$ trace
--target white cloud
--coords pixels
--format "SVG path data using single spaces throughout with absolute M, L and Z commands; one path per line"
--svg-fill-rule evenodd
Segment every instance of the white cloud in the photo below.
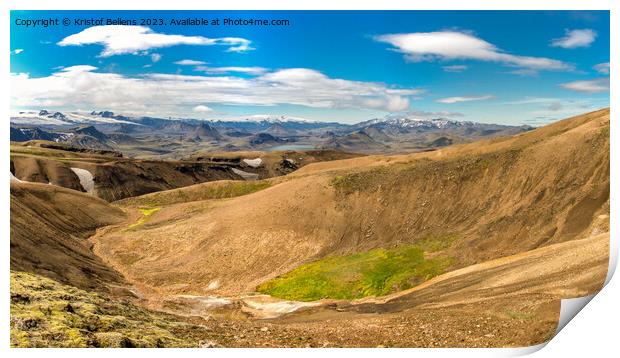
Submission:
M 490 95 L 484 95 L 482 96 L 461 96 L 444 98 L 436 100 L 436 102 L 446 104 L 451 104 L 456 103 L 473 101 L 486 100 L 494 98 L 494 96 Z
M 156 53 L 154 53 L 150 55 L 150 57 L 152 62 L 155 63 L 161 60 L 162 56 L 163 55 Z
M 468 69 L 468 66 L 464 65 L 452 65 L 448 66 L 443 66 L 442 68 L 444 72 L 449 72 L 458 73 L 463 72 Z
M 415 62 L 441 60 L 475 60 L 501 63 L 505 65 L 536 70 L 572 70 L 573 66 L 564 62 L 550 58 L 513 55 L 502 51 L 492 44 L 467 33 L 451 31 L 444 31 L 440 32 L 420 33 L 389 34 L 375 37 L 377 41 L 389 43 L 398 51 L 404 53 L 407 60 Z
M 256 49 L 250 46 L 251 41 L 243 38 L 231 37 L 227 37 L 225 38 L 217 39 L 223 44 L 233 45 L 226 50 L 229 52 L 244 52 Z
M 12 52 L 11 50 L 11 54 L 17 55 L 18 54 L 22 53 L 24 50 L 20 48 L 16 49 L 15 48 Z
M 61 110 L 74 110 L 88 108 L 104 108 L 125 113 L 165 116 L 192 115 L 195 105 L 201 103 L 235 105 L 270 106 L 284 104 L 318 108 L 352 108 L 375 109 L 385 111 L 404 111 L 409 108 L 410 97 L 418 95 L 424 91 L 413 88 L 396 88 L 382 83 L 354 81 L 329 77 L 315 70 L 300 68 L 272 71 L 256 77 L 244 78 L 227 75 L 217 76 L 196 76 L 154 73 L 130 76 L 113 73 L 98 72 L 95 67 L 85 65 L 66 68 L 45 77 L 31 77 L 25 73 L 11 74 L 12 96 L 12 106 L 26 108 L 46 107 Z
M 609 78 L 597 78 L 599 79 L 577 81 L 566 83 L 559 85 L 563 88 L 575 91 L 590 93 L 598 93 L 605 92 L 609 91 L 610 82 Z
M 610 63 L 608 62 L 606 63 L 601 63 L 594 66 L 593 67 L 596 71 L 602 74 L 609 74 L 610 72 Z
M 88 28 L 78 33 L 69 36 L 57 43 L 61 46 L 77 46 L 93 44 L 103 45 L 104 49 L 99 56 L 105 57 L 123 54 L 142 54 L 151 49 L 168 47 L 178 45 L 219 45 L 228 46 L 228 51 L 241 52 L 251 50 L 251 41 L 241 38 L 228 37 L 222 38 L 209 38 L 197 36 L 173 35 L 158 33 L 147 27 L 139 26 L 107 25 L 103 26 L 96 26 Z
M 597 34 L 594 30 L 588 29 L 578 29 L 574 30 L 565 30 L 565 36 L 557 39 L 553 39 L 550 45 L 553 47 L 559 47 L 567 49 L 572 49 L 582 47 L 589 47 L 591 43 L 595 41 Z
M 196 66 L 194 70 L 212 74 L 218 74 L 235 72 L 236 73 L 243 73 L 255 75 L 258 75 L 266 72 L 268 69 L 261 67 L 233 67 L 235 66 L 227 67 L 214 67 L 200 66 Z
M 207 106 L 203 105 L 198 105 L 193 108 L 194 113 L 195 112 L 200 112 L 204 113 L 205 112 L 209 112 L 213 111 L 212 109 Z
M 93 66 L 87 65 L 75 65 L 77 66 L 63 67 L 62 66 L 60 73 L 82 73 L 94 71 L 98 68 Z
M 192 60 L 188 59 L 184 59 L 179 61 L 174 62 L 175 64 L 180 65 L 203 65 L 207 63 L 203 61 Z

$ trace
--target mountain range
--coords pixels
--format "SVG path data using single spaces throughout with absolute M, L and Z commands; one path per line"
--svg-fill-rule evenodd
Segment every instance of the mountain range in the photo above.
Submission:
M 475 140 L 486 137 L 511 135 L 531 130 L 530 126 L 512 126 L 465 121 L 457 121 L 444 118 L 424 119 L 406 115 L 377 118 L 354 124 L 346 124 L 334 122 L 321 122 L 293 117 L 264 115 L 228 120 L 209 120 L 158 118 L 146 116 L 123 116 L 110 111 L 74 112 L 54 112 L 46 110 L 19 112 L 11 116 L 11 140 L 18 142 L 40 139 L 70 144 L 79 147 L 120 151 L 127 155 L 146 158 L 155 157 L 177 157 L 190 155 L 198 151 L 221 151 L 309 149 L 334 149 L 365 153 L 394 153 L 429 150 L 438 147 Z

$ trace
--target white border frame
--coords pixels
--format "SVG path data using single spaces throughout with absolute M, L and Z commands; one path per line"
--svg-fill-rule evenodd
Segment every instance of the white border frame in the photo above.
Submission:
M 0 21 L 2 32 L 2 41 L 5 54 L 0 60 L 4 69 L 3 80 L 10 72 L 9 10 L 16 10 L 244 10 L 611 10 L 610 57 L 618 58 L 620 19 L 617 15 L 620 7 L 620 1 L 606 0 L 414 0 L 407 1 L 391 0 L 261 0 L 228 0 L 224 2 L 211 2 L 195 0 L 156 1 L 126 0 L 89 1 L 73 0 L 38 1 L 34 0 L 4 0 L 0 5 L 3 11 Z M 612 319 L 619 319 L 620 285 L 617 279 L 611 281 L 573 321 L 540 352 L 539 356 L 569 356 L 600 355 L 617 351 L 617 333 L 618 322 Z M 335 349 L 307 350 L 269 349 L 226 349 L 204 351 L 199 349 L 179 350 L 163 350 L 149 349 L 138 352 L 122 350 L 113 351 L 115 355 L 144 354 L 163 357 L 172 354 L 231 356 L 251 354 L 275 357 L 288 357 L 291 353 L 304 358 L 319 355 L 335 356 L 344 353 L 367 357 L 379 353 L 369 349 L 355 349 L 344 351 Z M 0 299 L 3 303 L 0 344 L 3 349 L 8 349 L 9 339 L 9 242 L 10 228 L 9 187 L 5 184 L 2 188 L 1 220 L 4 238 L 0 274 L 2 287 Z M 387 353 L 394 356 L 408 356 L 412 354 L 428 356 L 469 356 L 473 357 L 517 355 L 527 354 L 542 347 L 527 349 L 392 349 Z M 615 121 L 615 109 L 618 104 L 617 68 L 613 66 L 610 73 L 611 87 L 611 190 L 610 197 L 615 198 L 618 192 L 619 167 L 617 163 L 619 128 Z M 74 349 L 16 350 L 4 353 L 34 356 L 43 353 L 48 356 L 87 355 L 102 356 L 112 354 L 109 350 L 90 349 L 86 352 Z M 4 79 L 0 84 L 0 115 L 8 121 L 10 108 L 9 81 Z M 1 128 L 1 140 L 3 152 L 1 165 L 7 168 L 9 164 L 9 127 L 7 122 Z M 618 243 L 618 222 L 612 214 L 611 221 L 612 255 L 617 255 Z M 611 213 L 618 213 L 616 202 L 611 201 Z

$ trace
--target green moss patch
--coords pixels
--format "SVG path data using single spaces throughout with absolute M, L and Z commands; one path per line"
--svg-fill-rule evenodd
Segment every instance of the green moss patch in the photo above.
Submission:
M 175 316 L 148 311 L 123 301 L 115 301 L 96 293 L 88 292 L 33 274 L 11 271 L 10 342 L 12 347 L 174 347 L 197 346 L 199 342 L 198 335 L 205 335 L 205 327 L 181 322 Z
M 444 236 L 431 236 L 421 239 L 416 244 L 406 245 L 390 249 L 380 248 L 357 254 L 342 256 L 334 256 L 299 266 L 291 272 L 260 285 L 257 291 L 281 298 L 300 301 L 312 301 L 326 298 L 341 299 L 354 299 L 369 296 L 380 296 L 411 288 L 444 272 L 448 268 L 452 261 L 451 257 L 436 255 L 431 258 L 427 257 L 426 253 L 439 251 L 448 247 L 456 237 L 454 234 Z

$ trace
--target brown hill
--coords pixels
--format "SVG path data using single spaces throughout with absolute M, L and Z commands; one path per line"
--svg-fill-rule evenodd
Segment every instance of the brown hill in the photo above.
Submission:
M 12 284 L 12 338 L 25 346 L 52 340 L 54 345 L 69 346 L 103 344 L 92 337 L 113 337 L 115 343 L 132 342 L 142 345 L 307 346 L 374 346 L 455 347 L 522 346 L 540 343 L 550 338 L 557 323 L 560 298 L 581 296 L 599 290 L 607 270 L 609 240 L 609 109 L 564 120 L 520 135 L 443 148 L 437 151 L 395 156 L 368 156 L 312 163 L 285 176 L 262 181 L 217 181 L 130 198 L 111 204 L 84 193 L 47 184 L 11 182 L 11 268 L 17 284 Z M 448 271 L 405 291 L 353 301 L 322 300 L 285 315 L 291 304 L 253 293 L 257 286 L 307 263 L 378 248 L 401 248 L 410 244 L 435 246 L 423 258 L 449 257 Z M 185 315 L 183 319 L 173 316 L 157 317 L 124 301 L 109 300 L 17 272 L 26 271 L 88 290 L 104 291 L 129 284 L 146 300 L 134 302 Z M 26 321 L 55 328 L 59 315 L 41 317 L 41 308 L 69 307 L 78 313 L 60 321 L 76 336 L 41 337 L 42 330 L 31 330 Z M 53 160 L 86 168 L 109 165 L 118 159 L 64 152 Z M 103 304 L 99 322 L 127 322 L 102 328 L 83 323 L 92 318 L 88 302 Z M 205 314 L 212 317 L 199 323 L 205 330 L 157 321 L 186 320 Z M 36 162 L 50 155 L 35 148 L 22 148 Z M 133 332 L 143 321 L 151 338 L 144 340 Z M 222 299 L 207 296 L 227 295 L 225 307 L 215 311 L 209 305 Z M 40 172 L 52 178 L 54 169 L 46 162 Z M 151 167 L 152 177 L 146 175 L 139 180 L 154 180 L 158 169 Z M 268 321 L 251 318 L 278 317 Z M 233 158 L 223 154 L 216 160 Z
M 207 153 L 197 155 L 186 160 L 143 160 L 123 157 L 117 152 L 97 150 L 88 150 L 71 147 L 67 145 L 43 141 L 31 141 L 22 143 L 11 143 L 11 173 L 20 180 L 30 182 L 48 183 L 84 192 L 83 184 L 72 168 L 87 170 L 92 176 L 95 195 L 107 201 L 113 201 L 159 191 L 173 189 L 216 180 L 239 180 L 243 178 L 232 170 L 236 169 L 258 175 L 261 179 L 284 175 L 313 162 L 350 158 L 360 156 L 356 154 L 328 150 L 324 151 L 314 151 Z M 259 166 L 253 167 L 245 163 L 242 159 L 254 159 L 260 157 L 262 161 Z
M 238 294 L 252 291 L 261 283 L 289 271 L 303 263 L 338 254 L 346 254 L 416 242 L 425 237 L 456 237 L 441 254 L 451 258 L 450 270 L 560 242 L 588 237 L 592 233 L 608 231 L 609 209 L 609 109 L 572 118 L 516 136 L 450 147 L 431 152 L 388 157 L 372 156 L 312 164 L 289 175 L 278 184 L 252 194 L 219 201 L 211 200 L 165 206 L 151 216 L 147 222 L 130 230 L 111 231 L 94 239 L 96 251 L 132 280 L 166 294 L 190 293 L 200 295 L 216 285 L 212 292 L 223 294 Z M 125 256 L 128 251 L 133 252 L 130 260 Z
M 84 289 L 107 290 L 106 285 L 120 285 L 125 281 L 120 274 L 108 266 L 98 257 L 93 254 L 86 238 L 92 235 L 97 228 L 122 221 L 125 215 L 120 209 L 109 206 L 105 201 L 86 194 L 52 185 L 35 183 L 19 183 L 11 180 L 10 254 L 11 270 L 25 271 L 40 275 Z
M 188 161 L 167 161 L 141 160 L 119 157 L 113 152 L 82 152 L 59 146 L 51 146 L 46 143 L 36 142 L 27 142 L 26 145 L 11 145 L 11 172 L 20 180 L 30 182 L 48 183 L 80 191 L 85 191 L 82 183 L 72 168 L 82 169 L 88 171 L 92 177 L 95 195 L 107 201 L 119 200 L 128 197 L 210 181 L 228 179 L 241 179 L 232 170 L 230 166 L 213 163 L 200 163 Z

